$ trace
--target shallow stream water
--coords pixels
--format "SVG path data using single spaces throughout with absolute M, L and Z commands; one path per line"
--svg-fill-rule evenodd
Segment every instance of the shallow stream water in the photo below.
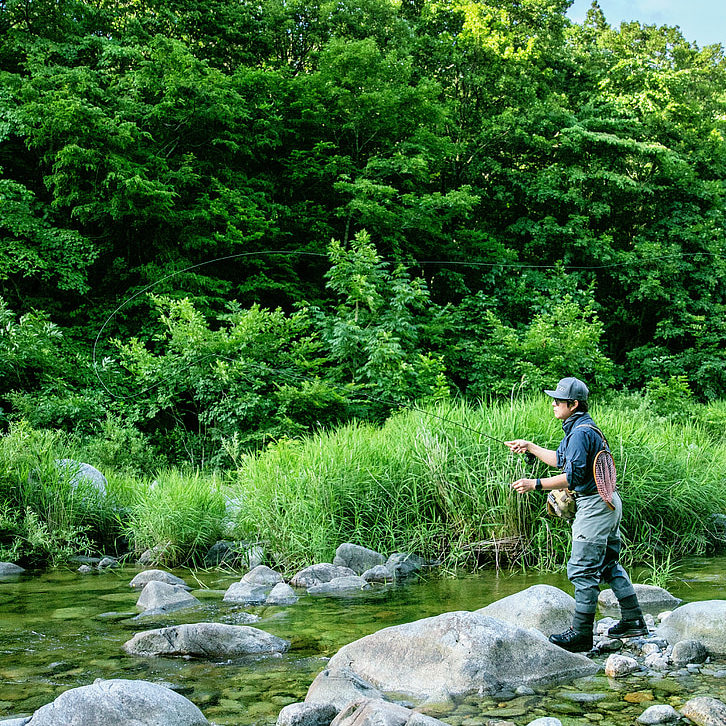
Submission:
M 344 599 L 304 596 L 292 607 L 242 607 L 221 602 L 225 589 L 241 578 L 239 574 L 179 571 L 204 606 L 165 617 L 133 619 L 139 593 L 128 586 L 139 568 L 123 568 L 85 576 L 65 569 L 0 580 L 0 719 L 29 714 L 67 689 L 92 683 L 95 679 L 130 678 L 168 684 L 194 702 L 210 721 L 221 726 L 273 725 L 282 706 L 303 700 L 309 684 L 341 646 L 382 628 L 454 610 L 473 610 L 535 584 L 544 583 L 572 591 L 564 575 L 489 571 L 454 579 L 428 577 Z M 435 714 L 453 726 L 483 726 L 494 717 L 524 725 L 538 716 L 554 715 L 565 725 L 596 723 L 609 726 L 632 723 L 649 704 L 668 703 L 677 707 L 694 695 L 709 695 L 726 701 L 726 659 L 706 665 L 704 672 L 683 676 L 633 676 L 615 681 L 600 675 L 526 696 L 514 698 L 472 698 L 457 705 L 456 711 Z M 261 617 L 254 625 L 292 642 L 288 654 L 225 662 L 209 662 L 181 659 L 149 659 L 127 656 L 120 647 L 138 631 L 175 624 L 206 621 L 246 624 L 247 612 Z M 668 590 L 685 601 L 726 599 L 726 557 L 688 560 L 682 564 Z

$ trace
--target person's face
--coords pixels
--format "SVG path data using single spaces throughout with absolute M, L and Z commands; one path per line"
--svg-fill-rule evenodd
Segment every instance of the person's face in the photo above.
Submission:
M 567 400 L 555 398 L 553 400 L 553 411 L 555 418 L 564 422 L 576 409 L 578 404 L 577 399 L 570 404 L 569 405 Z

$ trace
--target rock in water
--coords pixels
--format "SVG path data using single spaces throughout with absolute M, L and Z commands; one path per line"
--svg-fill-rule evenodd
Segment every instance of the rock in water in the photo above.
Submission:
M 167 688 L 150 682 L 118 679 L 97 682 L 91 685 L 71 689 L 61 694 L 55 701 L 37 710 L 29 721 L 27 726 L 172 726 L 209 726 L 209 722 L 195 705 L 183 696 Z

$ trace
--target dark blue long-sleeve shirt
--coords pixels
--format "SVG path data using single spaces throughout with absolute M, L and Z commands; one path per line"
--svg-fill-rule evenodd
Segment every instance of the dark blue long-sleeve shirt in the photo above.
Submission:
M 597 452 L 601 450 L 603 445 L 602 438 L 599 433 L 590 427 L 595 425 L 593 420 L 588 413 L 576 412 L 563 421 L 562 427 L 565 434 L 556 451 L 557 465 L 567 476 L 569 489 L 583 495 L 596 494 L 597 489 L 593 474 L 593 463 Z

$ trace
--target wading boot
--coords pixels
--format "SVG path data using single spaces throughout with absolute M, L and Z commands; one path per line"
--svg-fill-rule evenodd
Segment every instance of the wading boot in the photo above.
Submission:
M 644 619 L 640 617 L 635 619 L 622 619 L 608 630 L 608 636 L 616 639 L 639 636 L 647 636 L 649 631 Z
M 593 637 L 592 628 L 588 631 L 581 631 L 570 628 L 560 634 L 554 634 L 549 637 L 549 641 L 570 652 L 587 652 L 593 649 Z

